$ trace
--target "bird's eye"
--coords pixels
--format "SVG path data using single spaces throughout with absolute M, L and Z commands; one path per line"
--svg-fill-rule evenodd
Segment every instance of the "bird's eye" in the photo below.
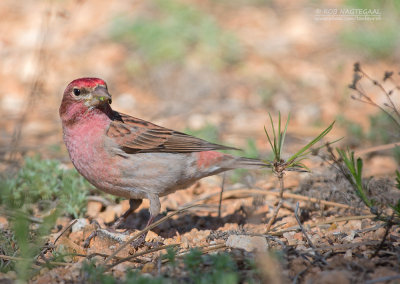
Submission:
M 74 87 L 73 92 L 75 96 L 79 96 L 81 94 L 81 90 L 76 88 L 75 89 Z

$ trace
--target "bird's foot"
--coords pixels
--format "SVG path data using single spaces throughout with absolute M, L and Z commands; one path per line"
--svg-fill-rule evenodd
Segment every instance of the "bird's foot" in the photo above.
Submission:
M 158 247 L 164 244 L 162 242 L 154 241 L 146 241 L 146 239 L 147 233 L 144 233 L 137 239 L 131 243 L 131 247 L 137 250 L 141 247 L 145 247 L 149 248 L 149 249 Z
M 102 229 L 98 223 L 99 222 L 93 221 L 92 223 L 95 227 L 95 228 L 92 232 L 85 240 L 83 244 L 84 249 L 89 247 L 91 242 L 95 237 L 99 236 L 104 237 L 112 241 L 115 241 L 121 243 L 125 241 L 130 236 L 125 234 L 116 232 L 115 229 L 111 228 L 107 229 Z

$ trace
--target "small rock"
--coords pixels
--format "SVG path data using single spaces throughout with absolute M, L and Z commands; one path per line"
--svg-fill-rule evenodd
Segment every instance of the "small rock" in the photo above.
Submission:
M 109 223 L 114 221 L 115 217 L 115 212 L 112 207 L 113 206 L 107 206 L 106 210 L 97 215 L 99 216 L 98 217 L 104 220 L 105 223 Z
M 234 248 L 238 248 L 243 249 L 249 252 L 256 251 L 265 252 L 268 248 L 268 244 L 265 238 L 266 237 L 257 236 L 235 235 L 230 235 L 227 240 L 226 242 L 226 246 Z
M 68 237 L 71 241 L 77 244 L 80 244 L 83 239 L 83 231 L 77 231 L 75 232 L 71 232 Z
M 287 241 L 289 246 L 292 246 L 297 245 L 297 241 L 294 237 L 294 235 L 297 233 L 293 232 L 287 232 L 283 234 L 283 237 L 286 238 Z
M 352 251 L 350 248 L 349 251 L 348 249 L 344 255 L 344 259 L 349 259 L 347 260 L 352 259 Z
M 89 201 L 87 207 L 87 215 L 92 218 L 94 218 L 98 216 L 99 212 L 100 212 L 102 207 L 102 203 L 97 201 Z
M 72 232 L 77 232 L 83 230 L 83 228 L 89 224 L 88 220 L 84 218 L 79 218 L 81 219 L 77 219 L 77 221 L 72 227 Z
M 306 251 L 309 249 L 303 244 L 299 244 L 296 248 L 296 250 L 301 251 Z
M 295 233 L 293 237 L 294 237 L 294 239 L 301 241 L 303 240 L 303 233 L 301 232 L 297 232 L 299 233 Z
M 290 269 L 289 274 L 292 278 L 293 277 L 303 270 L 307 267 L 306 261 L 303 258 L 299 257 L 292 260 L 289 265 Z
M 352 242 L 354 239 L 357 233 L 355 232 L 357 231 L 352 230 L 348 236 L 342 239 L 348 242 Z
M 294 238 L 294 236 L 295 232 L 285 232 L 284 234 L 283 232 L 283 237 L 287 240 L 295 239 Z
M 315 244 L 316 244 L 321 240 L 321 236 L 319 234 L 315 234 L 310 236 L 310 240 Z
M 181 236 L 182 247 L 185 249 L 188 249 L 189 247 L 189 242 L 187 238 L 185 237 L 187 236 Z
M 337 229 L 337 224 L 336 223 L 332 223 L 328 229 L 328 231 L 333 231 Z
M 382 239 L 384 237 L 386 230 L 386 229 L 382 227 L 378 229 L 377 229 L 374 234 L 375 238 L 380 239 Z
M 351 276 L 350 273 L 344 270 L 333 270 L 329 271 L 323 271 L 317 274 L 313 277 L 315 282 L 313 283 L 330 284 L 334 284 L 338 283 L 345 284 L 350 283 Z
M 154 263 L 150 262 L 148 263 L 146 263 L 143 267 L 141 271 L 143 273 L 150 273 L 155 269 L 156 265 Z
M 150 242 L 155 240 L 160 237 L 157 234 L 152 231 L 148 231 L 145 239 L 148 242 Z

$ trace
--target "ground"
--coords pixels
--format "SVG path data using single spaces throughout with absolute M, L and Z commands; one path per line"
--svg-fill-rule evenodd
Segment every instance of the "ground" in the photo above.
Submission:
M 348 87 L 354 82 L 354 63 L 359 62 L 371 81 L 364 76 L 360 82 L 364 94 L 398 118 L 388 102 L 389 96 L 396 107 L 399 102 L 399 34 L 397 30 L 400 8 L 397 2 L 349 1 L 240 1 L 153 0 L 149 1 L 15 1 L 3 0 L 0 5 L 0 115 L 0 170 L 2 174 L 0 205 L 1 254 L 0 281 L 28 280 L 33 283 L 139 281 L 211 283 L 215 282 L 276 283 L 328 283 L 340 281 L 344 283 L 376 283 L 386 277 L 394 283 L 399 278 L 398 262 L 399 226 L 377 217 L 376 210 L 389 217 L 400 198 L 395 174 L 399 161 L 397 148 L 381 146 L 398 141 L 398 125 L 372 105 L 360 102 L 357 90 Z M 95 228 L 94 221 L 103 229 L 108 228 L 128 207 L 128 201 L 103 194 L 86 183 L 73 169 L 63 142 L 58 110 L 63 90 L 71 80 L 85 76 L 96 76 L 105 80 L 112 95 L 113 109 L 215 142 L 243 148 L 237 155 L 274 159 L 264 129 L 272 130 L 268 114 L 277 122 L 279 111 L 284 121 L 291 115 L 282 158 L 287 159 L 334 121 L 334 127 L 318 145 L 340 139 L 332 148 L 350 149 L 363 159 L 363 184 L 376 207 L 368 208 L 329 156 L 326 148 L 313 151 L 304 162 L 311 172 L 286 172 L 284 176 L 284 197 L 282 207 L 270 231 L 266 232 L 267 225 L 279 200 L 280 182 L 272 170 L 236 171 L 226 175 L 220 207 L 221 175 L 207 178 L 187 189 L 161 198 L 162 213 L 156 220 L 179 210 L 178 214 L 165 220 L 149 232 L 147 240 L 161 243 L 153 249 L 144 247 L 136 251 L 129 245 L 105 265 L 116 264 L 117 259 L 132 257 L 112 267 L 104 265 L 105 259 L 146 224 L 148 201 L 144 202 L 125 224 L 131 230 L 119 229 L 121 240 L 105 238 L 107 231 L 100 231 L 86 250 L 82 243 Z M 340 19 L 347 10 L 356 9 L 381 15 L 373 20 L 354 18 Z M 384 80 L 386 71 L 395 71 L 391 77 Z M 393 90 L 393 94 L 385 94 L 380 88 Z M 323 20 L 318 17 L 329 14 L 333 17 Z M 31 218 L 18 217 L 21 212 Z M 198 205 L 185 210 L 181 209 L 194 204 Z

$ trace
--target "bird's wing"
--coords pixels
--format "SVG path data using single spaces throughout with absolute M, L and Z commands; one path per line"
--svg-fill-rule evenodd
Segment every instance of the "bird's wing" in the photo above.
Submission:
M 207 151 L 214 150 L 240 150 L 235 148 L 216 144 L 179 132 L 162 127 L 146 121 L 123 114 L 114 111 L 114 116 L 106 135 L 111 138 L 127 153 L 159 152 L 178 153 L 183 153 Z

